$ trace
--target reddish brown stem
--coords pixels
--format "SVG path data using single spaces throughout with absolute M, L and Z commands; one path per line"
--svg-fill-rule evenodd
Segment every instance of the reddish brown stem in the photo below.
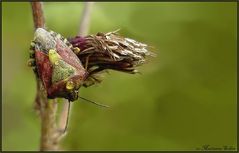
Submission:
M 33 17 L 35 29 L 40 28 L 44 28 L 45 26 L 45 21 L 43 13 L 42 2 L 31 2 Z
M 36 77 L 37 85 L 37 92 L 35 102 L 35 108 L 40 112 L 41 124 L 41 132 L 40 149 L 41 151 L 54 150 L 58 150 L 59 135 L 57 130 L 56 123 L 56 116 L 57 104 L 55 100 L 48 100 L 47 96 L 46 91 L 40 79 Z M 40 28 L 44 28 L 45 22 L 43 13 L 42 4 L 41 2 L 31 2 L 33 17 L 34 25 L 35 29 Z

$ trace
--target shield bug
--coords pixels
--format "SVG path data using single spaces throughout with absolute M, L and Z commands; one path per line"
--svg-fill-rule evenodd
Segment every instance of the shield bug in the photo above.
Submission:
M 79 59 L 72 50 L 73 48 L 67 40 L 59 34 L 52 31 L 48 31 L 42 28 L 37 28 L 34 35 L 34 40 L 32 41 L 31 46 L 29 65 L 32 66 L 34 71 L 37 75 L 42 81 L 47 93 L 48 98 L 54 98 L 59 97 L 68 99 L 70 101 L 75 101 L 78 97 L 78 90 L 83 83 L 87 76 L 87 72 L 82 65 L 81 61 Z M 79 48 L 75 48 L 76 51 Z

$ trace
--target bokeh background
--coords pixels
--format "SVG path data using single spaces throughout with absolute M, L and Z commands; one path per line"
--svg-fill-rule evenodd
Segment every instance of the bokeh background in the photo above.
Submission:
M 62 143 L 64 150 L 194 150 L 207 144 L 213 147 L 231 146 L 236 148 L 237 122 L 236 93 L 237 73 L 236 68 L 237 58 L 236 3 L 188 3 L 184 2 L 176 3 L 161 3 L 106 2 L 94 4 L 91 17 L 90 33 L 107 32 L 120 28 L 122 35 L 144 42 L 154 47 L 158 57 L 150 58 L 148 63 L 140 67 L 141 75 L 133 75 L 112 71 L 105 75 L 105 79 L 101 84 L 88 88 L 80 88 L 80 94 L 84 97 L 99 102 L 110 105 L 111 109 L 103 109 L 80 100 L 74 103 L 72 109 L 68 134 Z M 27 66 L 28 54 L 30 42 L 33 38 L 33 24 L 30 3 L 12 3 L 2 2 L 2 62 L 3 66 L 2 95 L 2 136 L 3 150 L 38 150 L 40 135 L 40 121 L 33 109 L 33 103 L 36 92 L 36 86 L 35 77 L 31 69 Z M 73 36 L 77 34 L 83 7 L 83 3 L 63 3 L 53 2 L 44 4 L 47 27 L 67 37 Z

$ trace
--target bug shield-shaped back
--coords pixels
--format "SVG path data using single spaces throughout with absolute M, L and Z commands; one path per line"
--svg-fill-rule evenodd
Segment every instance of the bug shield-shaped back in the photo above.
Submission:
M 47 92 L 48 98 L 54 98 L 58 97 L 65 98 L 71 101 L 77 100 L 78 96 L 78 90 L 84 81 L 87 75 L 86 71 L 82 65 L 79 59 L 71 49 L 70 43 L 63 37 L 61 35 L 51 31 L 50 32 L 42 28 L 38 28 L 35 32 L 33 41 L 31 45 L 31 48 L 33 51 L 34 56 L 30 56 L 35 60 L 35 67 L 37 75 L 41 80 Z

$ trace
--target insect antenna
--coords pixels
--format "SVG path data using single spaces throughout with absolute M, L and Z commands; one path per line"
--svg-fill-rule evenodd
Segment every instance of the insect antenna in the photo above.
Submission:
M 79 96 L 79 98 L 80 98 L 86 101 L 94 104 L 98 106 L 109 108 L 110 106 L 98 103 L 87 99 Z
M 64 133 L 66 132 L 68 127 L 69 117 L 70 111 L 71 101 L 68 100 L 68 104 L 67 113 L 66 123 L 65 126 L 63 134 Z
M 63 133 L 65 133 L 66 132 L 68 127 L 69 117 L 70 111 L 71 101 L 68 101 L 67 115 L 65 127 Z M 87 99 L 79 96 L 79 98 L 80 98 L 86 101 L 94 104 L 98 106 L 103 107 L 109 108 L 110 106 L 98 103 Z

